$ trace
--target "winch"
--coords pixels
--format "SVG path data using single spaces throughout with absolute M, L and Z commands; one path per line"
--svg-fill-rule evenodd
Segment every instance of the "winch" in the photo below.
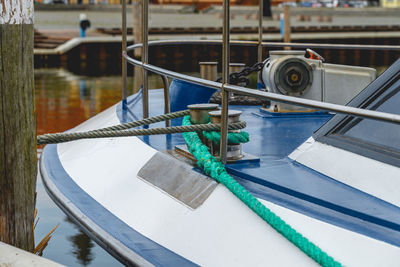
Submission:
M 267 90 L 270 92 L 326 102 L 345 105 L 349 101 L 371 82 L 376 78 L 376 70 L 372 68 L 353 66 L 323 63 L 322 58 L 316 57 L 305 58 L 305 51 L 287 50 L 281 51 L 270 51 L 270 58 L 265 64 L 262 73 L 262 78 Z M 267 110 L 273 112 L 296 112 L 315 111 L 305 108 L 271 101 L 271 106 Z

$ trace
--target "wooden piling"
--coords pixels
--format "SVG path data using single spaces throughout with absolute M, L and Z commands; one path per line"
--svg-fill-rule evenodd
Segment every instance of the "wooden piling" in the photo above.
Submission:
M 33 0 L 1 0 L 0 7 L 0 148 L 0 240 L 11 245 L 30 251 L 34 249 L 33 228 L 37 168 L 36 139 L 34 109 L 33 43 L 34 30 L 33 25 Z

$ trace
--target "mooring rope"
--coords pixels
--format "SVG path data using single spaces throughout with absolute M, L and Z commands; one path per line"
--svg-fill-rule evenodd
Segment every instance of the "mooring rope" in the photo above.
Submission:
M 94 130 L 90 132 L 104 131 L 108 131 L 123 130 L 151 124 L 159 122 L 173 119 L 182 117 L 189 114 L 190 110 L 181 110 L 183 111 L 178 111 L 170 113 L 164 114 L 159 115 L 144 119 L 126 123 L 112 126 L 95 130 Z
M 247 132 L 243 131 L 239 132 L 229 132 L 228 135 L 228 144 L 236 144 L 245 143 L 249 141 L 249 135 Z M 221 135 L 220 132 L 212 131 L 203 131 L 203 133 L 204 137 L 210 140 L 214 143 L 219 144 L 220 142 Z
M 188 111 L 183 111 L 161 115 L 150 118 L 137 121 L 90 131 L 70 133 L 57 133 L 41 135 L 37 137 L 37 145 L 60 143 L 83 139 L 103 138 L 112 137 L 142 136 L 147 135 L 173 134 L 174 133 L 210 131 L 220 131 L 221 129 L 220 124 L 203 124 L 184 126 L 178 126 L 158 128 L 143 129 L 123 130 L 146 124 L 153 123 L 173 118 L 181 117 L 186 114 L 188 114 Z M 236 130 L 245 128 L 247 124 L 243 121 L 232 123 L 228 125 L 228 130 Z M 124 129 L 122 130 L 115 130 L 117 129 Z
M 343 266 L 338 262 L 336 261 L 324 251 L 294 229 L 282 219 L 265 206 L 255 197 L 242 186 L 231 176 L 227 172 L 224 165 L 211 155 L 207 147 L 201 141 L 196 132 L 184 132 L 183 136 L 190 152 L 193 154 L 197 161 L 198 166 L 202 168 L 205 172 L 208 175 L 225 186 L 236 196 L 266 222 L 278 232 L 307 255 L 319 264 L 323 266 L 336 267 Z M 185 126 L 191 126 L 190 116 L 185 116 L 182 124 Z
M 197 160 L 197 164 L 204 169 L 205 173 L 224 185 L 236 196 L 272 227 L 286 238 L 312 259 L 323 266 L 333 266 L 337 267 L 342 265 L 310 241 L 295 230 L 278 216 L 266 207 L 255 197 L 243 187 L 232 177 L 227 172 L 224 165 L 213 157 L 208 150 L 207 146 L 202 143 L 196 132 L 203 132 L 206 137 L 217 143 L 219 142 L 221 126 L 220 124 L 202 124 L 192 125 L 190 120 L 189 111 L 185 110 L 172 113 L 155 116 L 141 120 L 99 129 L 84 132 L 47 134 L 37 136 L 37 145 L 67 142 L 80 139 L 130 136 L 151 135 L 182 133 L 190 151 Z M 143 129 L 139 129 L 127 130 L 127 129 L 171 119 L 182 117 L 185 116 L 182 121 L 183 126 Z M 245 132 L 228 134 L 228 142 L 230 137 L 230 142 L 236 144 L 249 141 L 249 135 Z M 243 121 L 228 124 L 228 130 L 237 130 L 245 128 L 247 124 Z

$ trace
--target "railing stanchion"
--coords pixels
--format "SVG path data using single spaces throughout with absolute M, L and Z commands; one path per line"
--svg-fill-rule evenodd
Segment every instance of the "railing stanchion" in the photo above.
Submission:
M 127 51 L 127 37 L 126 8 L 126 0 L 122 0 L 122 51 L 123 53 Z M 123 102 L 126 102 L 127 96 L 127 61 L 125 57 L 122 57 L 122 98 Z
M 147 65 L 148 61 L 148 0 L 142 0 L 142 40 L 143 44 L 142 53 L 142 63 Z M 143 105 L 143 118 L 147 118 L 149 115 L 149 107 L 148 86 L 148 75 L 147 71 L 144 67 L 142 73 L 143 89 L 142 93 L 143 99 L 142 97 Z
M 165 75 L 161 75 L 161 77 L 163 82 L 164 90 L 164 113 L 166 114 L 170 113 L 170 105 L 169 90 L 169 86 L 168 77 Z M 169 127 L 170 125 L 170 120 L 166 120 L 165 123 L 166 127 Z
M 258 30 L 258 61 L 256 62 L 262 62 L 263 60 L 262 55 L 262 51 L 263 47 L 262 47 L 263 29 L 263 0 L 259 0 L 259 11 Z M 257 79 L 258 83 L 258 87 L 261 83 L 259 74 Z
M 225 90 L 224 86 L 229 83 L 229 74 L 230 52 L 230 0 L 223 0 L 223 11 L 224 15 L 223 22 L 223 30 L 222 63 L 222 108 L 221 129 L 220 152 L 220 161 L 224 164 L 226 164 L 227 158 L 227 148 L 228 114 L 228 104 L 229 92 Z

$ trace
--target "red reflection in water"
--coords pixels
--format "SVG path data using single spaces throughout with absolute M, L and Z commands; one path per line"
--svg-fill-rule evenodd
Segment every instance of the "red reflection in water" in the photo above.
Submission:
M 58 69 L 40 69 L 35 71 L 35 96 L 37 123 L 37 134 L 60 132 L 70 129 L 109 107 L 117 103 L 121 98 L 121 79 L 119 76 L 97 77 L 90 77 L 76 76 L 64 70 Z

